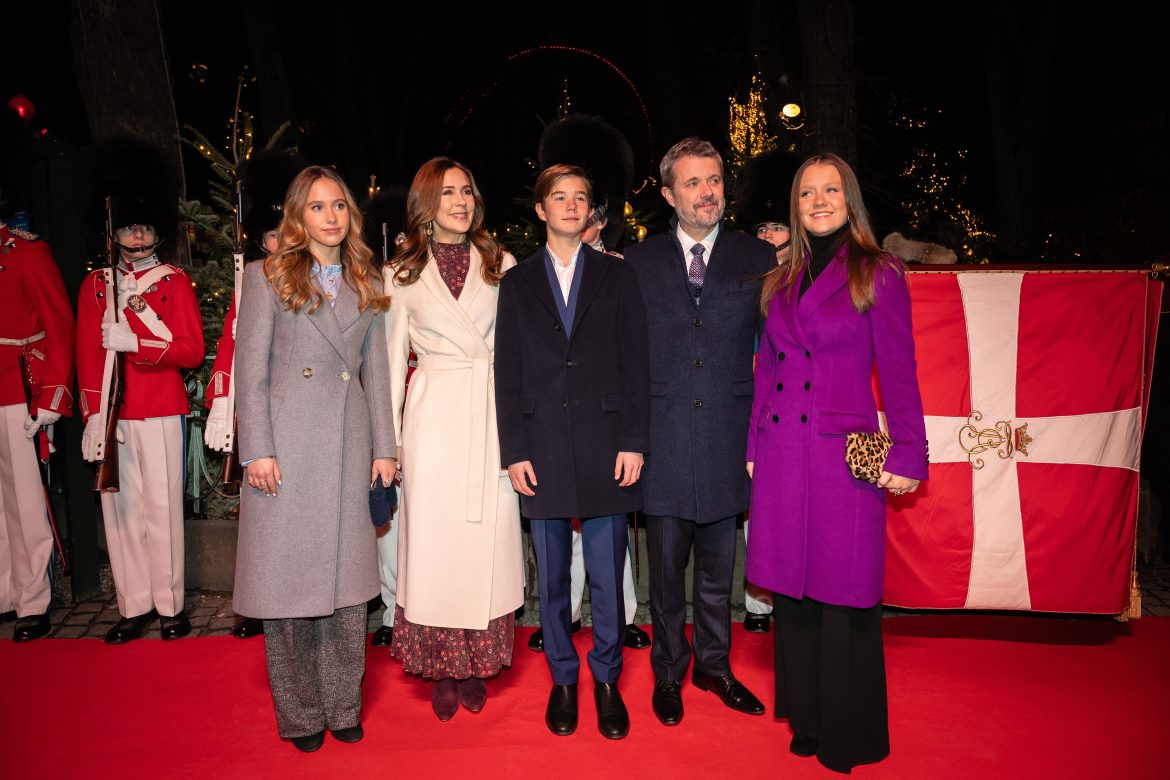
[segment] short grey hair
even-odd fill
[[[680,159],[686,156],[707,157],[714,158],[723,169],[723,161],[717,149],[708,141],[695,137],[688,137],[678,142],[669,149],[663,157],[660,163],[660,175],[662,183],[668,188],[673,186],[674,180],[674,165]]]

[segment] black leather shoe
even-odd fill
[[[699,689],[712,691],[718,695],[726,706],[734,710],[754,715],[762,715],[765,711],[764,706],[744,685],[729,674],[724,676],[713,676],[694,671],[692,679],[693,684]]]
[[[393,626],[380,626],[374,633],[371,639],[371,646],[388,647],[392,645],[393,637]]]
[[[17,614],[15,610],[8,610],[10,611],[0,612],[0,624],[2,624],[13,621],[17,620]]]
[[[160,635],[162,640],[166,641],[170,641],[185,637],[190,634],[192,627],[185,611],[180,611],[176,616],[164,616],[160,617]]]
[[[332,736],[339,741],[347,743],[355,743],[361,740],[364,735],[364,731],[360,722],[356,725],[351,727],[340,729],[329,729]]]
[[[325,731],[322,731],[306,736],[292,738],[291,741],[296,748],[302,752],[310,753],[320,749],[323,744]]]
[[[652,699],[653,711],[663,725],[672,726],[677,725],[683,717],[683,707],[681,695],[681,682],[656,679]]]
[[[232,635],[237,638],[242,639],[247,639],[263,635],[263,620],[252,618],[243,618],[232,628]]]
[[[527,643],[528,648],[533,651],[542,653],[544,652],[543,631],[539,626],[529,639]]]
[[[554,684],[551,690],[545,716],[546,724],[552,733],[559,736],[566,736],[571,734],[575,731],[578,721],[578,695],[577,684],[565,685]]]
[[[818,747],[818,737],[809,735],[794,731],[793,737],[789,748],[790,752],[798,756],[805,757],[810,757],[816,754]]]
[[[745,614],[743,623],[745,631],[756,633],[768,633],[770,630],[770,614],[759,614],[750,612]]]
[[[128,618],[123,618],[108,631],[104,638],[104,642],[108,644],[123,644],[141,637],[147,624],[157,615],[152,609],[149,613]]]
[[[633,649],[648,649],[651,645],[649,634],[634,624],[630,624],[626,626],[624,639],[623,643],[625,647]]]
[[[51,629],[48,611],[44,613],[26,616],[18,619],[14,627],[13,638],[14,642],[28,642],[46,636]]]
[[[594,692],[599,732],[608,739],[622,739],[628,734],[630,726],[629,716],[616,683],[595,682]]]

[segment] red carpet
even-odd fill
[[[519,629],[513,669],[488,685],[491,698],[481,715],[461,711],[446,725],[432,717],[427,687],[406,677],[384,649],[371,649],[364,688],[366,740],[351,746],[328,739],[320,752],[305,756],[277,738],[260,641],[220,637],[167,643],[145,640],[114,648],[93,640],[45,640],[23,645],[0,640],[0,767],[4,777],[338,777],[595,778],[830,776],[814,760],[788,754],[789,728],[769,715],[755,718],[725,710],[713,695],[684,686],[685,719],[671,730],[656,722],[649,705],[652,681],[647,652],[627,651],[622,688],[633,722],[630,737],[617,743],[603,739],[595,729],[590,680],[583,664],[581,725],[573,737],[554,738],[542,724],[549,679],[544,659],[523,646],[531,630]],[[1127,624],[1095,619],[939,615],[885,620],[892,754],[883,764],[856,768],[855,776],[880,778],[1170,778],[1167,731],[1170,708],[1170,618],[1146,618]],[[738,676],[770,706],[772,697],[771,635],[748,635],[735,626],[733,664]],[[583,658],[591,635],[583,630],[576,641]]]

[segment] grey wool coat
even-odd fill
[[[242,461],[275,455],[283,484],[272,498],[244,484],[242,493],[233,606],[239,614],[266,619],[325,616],[337,609],[363,603],[379,594],[377,550],[368,501],[372,459],[396,456],[383,318],[373,310],[358,311],[358,294],[343,281],[334,307],[324,300],[315,313],[294,313],[281,304],[264,275],[262,261],[246,267],[238,319],[235,362],[239,453]]]

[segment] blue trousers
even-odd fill
[[[588,662],[595,682],[617,683],[622,667],[622,639],[625,626],[623,585],[622,581],[628,534],[627,515],[582,518],[581,527],[585,565],[589,575],[593,624],[593,648],[588,655]],[[580,661],[571,639],[571,594],[570,590],[571,522],[569,518],[531,520],[532,537],[537,557],[540,603],[545,653],[555,685],[577,684]]]

